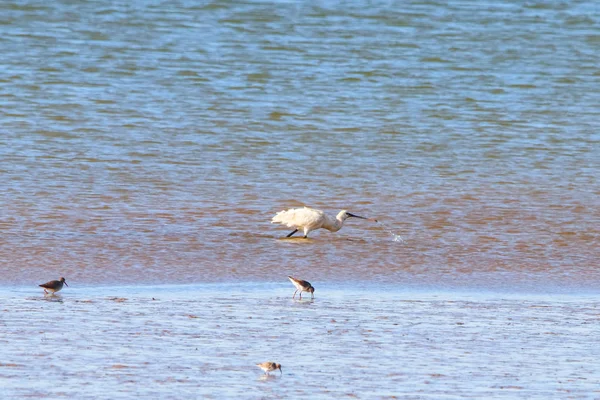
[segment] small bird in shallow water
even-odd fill
[[[58,280],[54,280],[43,284],[38,285],[43,288],[46,294],[50,292],[53,293],[60,291],[63,287],[63,284],[68,285],[66,282],[64,277],[62,277]]]
[[[260,368],[268,375],[270,371],[276,371],[274,370],[279,369],[282,375],[281,364],[276,363],[268,361],[269,362],[264,362],[256,365]]]
[[[377,222],[377,220],[364,217],[352,214],[344,210],[340,211],[335,218],[327,215],[322,211],[306,207],[302,208],[291,209],[278,212],[272,219],[271,223],[279,223],[295,229],[285,237],[290,237],[296,233],[299,229],[303,230],[305,239],[310,232],[321,228],[329,230],[331,232],[336,232],[341,229],[345,220],[351,217]]]
[[[288,277],[289,279],[293,284],[296,288],[296,291],[294,292],[293,299],[298,291],[300,291],[300,300],[302,292],[307,292],[311,293],[311,298],[314,298],[314,293],[315,289],[314,288],[310,283],[310,282],[294,278],[295,277],[289,276]]]

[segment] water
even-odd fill
[[[155,283],[162,282],[277,281],[289,273],[317,280],[352,280],[449,285],[456,287],[541,288],[597,288],[600,282],[597,261],[600,218],[598,196],[600,72],[599,7],[595,2],[500,3],[438,2],[309,3],[87,2],[10,0],[1,4],[0,47],[4,56],[1,76],[0,197],[1,220],[0,276],[9,282],[28,285],[63,275],[73,282]],[[288,231],[268,223],[276,211],[305,204],[335,214],[342,208],[380,220],[408,241],[399,248],[382,229],[364,222],[351,221],[339,233],[315,232],[309,246],[279,242]]]
[[[563,324],[576,313],[586,334],[594,322],[583,294],[597,295],[600,284],[599,124],[600,84],[600,5],[595,1],[499,2],[383,1],[323,2],[61,1],[8,0],[0,3],[0,276],[7,287],[25,291],[14,296],[3,293],[2,307],[11,317],[0,330],[26,347],[39,345],[37,318],[70,317],[80,326],[107,330],[113,319],[120,330],[105,339],[117,343],[119,353],[95,359],[109,344],[86,350],[76,329],[63,342],[51,336],[52,353],[24,353],[13,347],[3,347],[0,376],[9,377],[13,396],[42,395],[26,388],[29,380],[49,384],[56,371],[35,365],[38,357],[58,367],[65,378],[92,359],[107,375],[85,370],[73,380],[73,388],[92,381],[91,392],[120,382],[130,363],[140,372],[128,388],[173,389],[149,379],[189,379],[171,395],[189,398],[198,387],[232,387],[231,396],[256,377],[253,365],[269,355],[264,346],[241,353],[246,337],[225,336],[223,353],[188,358],[180,365],[190,373],[170,375],[160,369],[189,350],[184,344],[199,326],[157,321],[157,329],[174,329],[173,341],[161,342],[160,330],[150,332],[135,354],[120,349],[151,317],[134,318],[137,306],[148,316],[168,312],[144,296],[124,311],[113,297],[129,298],[121,287],[221,283],[233,294],[240,284],[288,285],[287,274],[308,280],[317,288],[314,311],[329,316],[337,306],[342,314],[357,312],[366,325],[370,314],[389,318],[398,310],[375,295],[382,290],[415,290],[418,302],[437,292],[453,292],[452,301],[463,302],[463,291],[525,295],[499,311],[481,299],[467,317],[505,351],[515,345],[540,352],[515,364],[489,346],[457,341],[454,330],[429,325],[428,336],[440,338],[435,347],[395,339],[406,332],[382,323],[371,327],[390,330],[374,338],[351,336],[360,360],[345,357],[333,363],[344,372],[329,397],[343,396],[354,386],[360,395],[402,383],[446,378],[447,385],[421,384],[415,393],[403,386],[399,394],[440,398],[458,393],[472,397],[517,396],[564,397],[563,388],[584,398],[599,376],[583,355],[591,353],[588,335],[573,343],[574,359],[555,341],[545,348],[539,340],[552,338],[552,326],[540,331],[524,317],[508,339],[484,328],[498,312],[515,313],[530,294],[575,296],[584,305],[575,310],[547,300],[564,339],[577,337],[578,329]],[[290,230],[269,223],[276,211],[307,205],[335,215],[342,209],[382,221],[381,225],[351,218],[338,233],[314,231],[309,239],[282,240]],[[385,349],[398,344],[413,360],[385,387],[379,374],[369,383],[355,369],[376,361],[369,340]],[[208,291],[205,299],[174,305],[184,323],[199,322],[186,314],[212,318],[195,309],[214,304],[220,316],[236,304],[238,317],[256,312],[256,303]],[[309,376],[292,368],[285,380],[262,382],[268,390],[288,389],[290,383],[323,385],[329,375]],[[36,285],[64,275],[69,283],[60,302],[44,302]],[[492,387],[488,380],[476,385],[477,368],[490,366],[495,377],[507,368],[511,377]],[[368,287],[364,302],[329,302],[336,289],[351,292]],[[285,318],[291,311],[267,293],[250,298],[273,305],[272,318]],[[432,367],[448,352],[463,360],[443,373]],[[53,361],[61,345],[71,341],[79,349],[64,361]],[[441,305],[428,303],[406,317],[423,318]],[[213,373],[200,382],[196,371],[215,371],[223,363],[232,363],[224,375]],[[321,349],[330,357],[343,351],[330,339]],[[67,389],[53,395],[83,398],[83,392]],[[264,338],[263,326],[252,325],[252,340]],[[293,358],[276,346],[278,359],[293,365]],[[322,342],[318,333],[305,327],[299,332]],[[564,361],[556,370],[544,350]],[[540,381],[515,382],[519,375],[538,376]],[[174,345],[173,353],[156,354],[163,344]],[[460,379],[454,366],[473,372]],[[115,290],[86,293],[97,285]],[[459,345],[460,357],[443,343]],[[285,341],[296,340],[289,329]],[[425,349],[428,359],[417,364]],[[321,350],[307,339],[311,351]],[[398,360],[384,359],[388,368]]]
[[[406,242],[402,237],[402,236],[396,233],[385,224],[380,222],[377,223],[380,223],[384,230],[389,233],[392,237],[394,242],[406,243]]]
[[[0,367],[0,393],[4,399],[39,397],[95,399],[151,397],[169,399],[194,398],[363,398],[386,399],[397,397],[449,399],[453,398],[528,399],[596,398],[600,393],[597,335],[598,298],[497,296],[449,293],[428,294],[419,292],[325,286],[317,287],[315,299],[292,300],[292,285],[240,284],[74,288],[57,296],[53,301],[27,289],[0,292],[2,344]],[[267,377],[254,364],[269,360],[282,363],[282,371]]]

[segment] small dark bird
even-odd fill
[[[314,298],[314,293],[315,289],[314,288],[310,283],[310,282],[294,278],[295,277],[289,276],[288,275],[289,280],[293,283],[296,288],[296,291],[294,292],[293,299],[298,291],[300,291],[300,296],[299,298],[301,299],[302,292],[307,292],[311,293],[311,298]]]
[[[59,291],[63,288],[63,284],[68,285],[66,282],[64,277],[62,277],[58,280],[54,280],[43,284],[38,285],[43,288],[44,288],[44,291],[47,295],[49,292],[54,293]]]
[[[281,374],[282,374],[281,366],[282,365],[277,363],[268,361],[269,362],[264,362],[256,365],[264,371],[267,376],[271,371],[276,371],[274,370],[279,369]]]

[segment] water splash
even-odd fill
[[[403,244],[407,243],[406,242],[402,237],[401,235],[397,234],[393,231],[384,223],[380,221],[377,221],[377,223],[381,225],[381,227],[391,235],[393,236],[393,241],[395,242],[399,242]]]

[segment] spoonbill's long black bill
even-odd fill
[[[357,218],[362,219],[368,219],[368,218],[352,214],[347,212],[347,214],[348,216]]]

